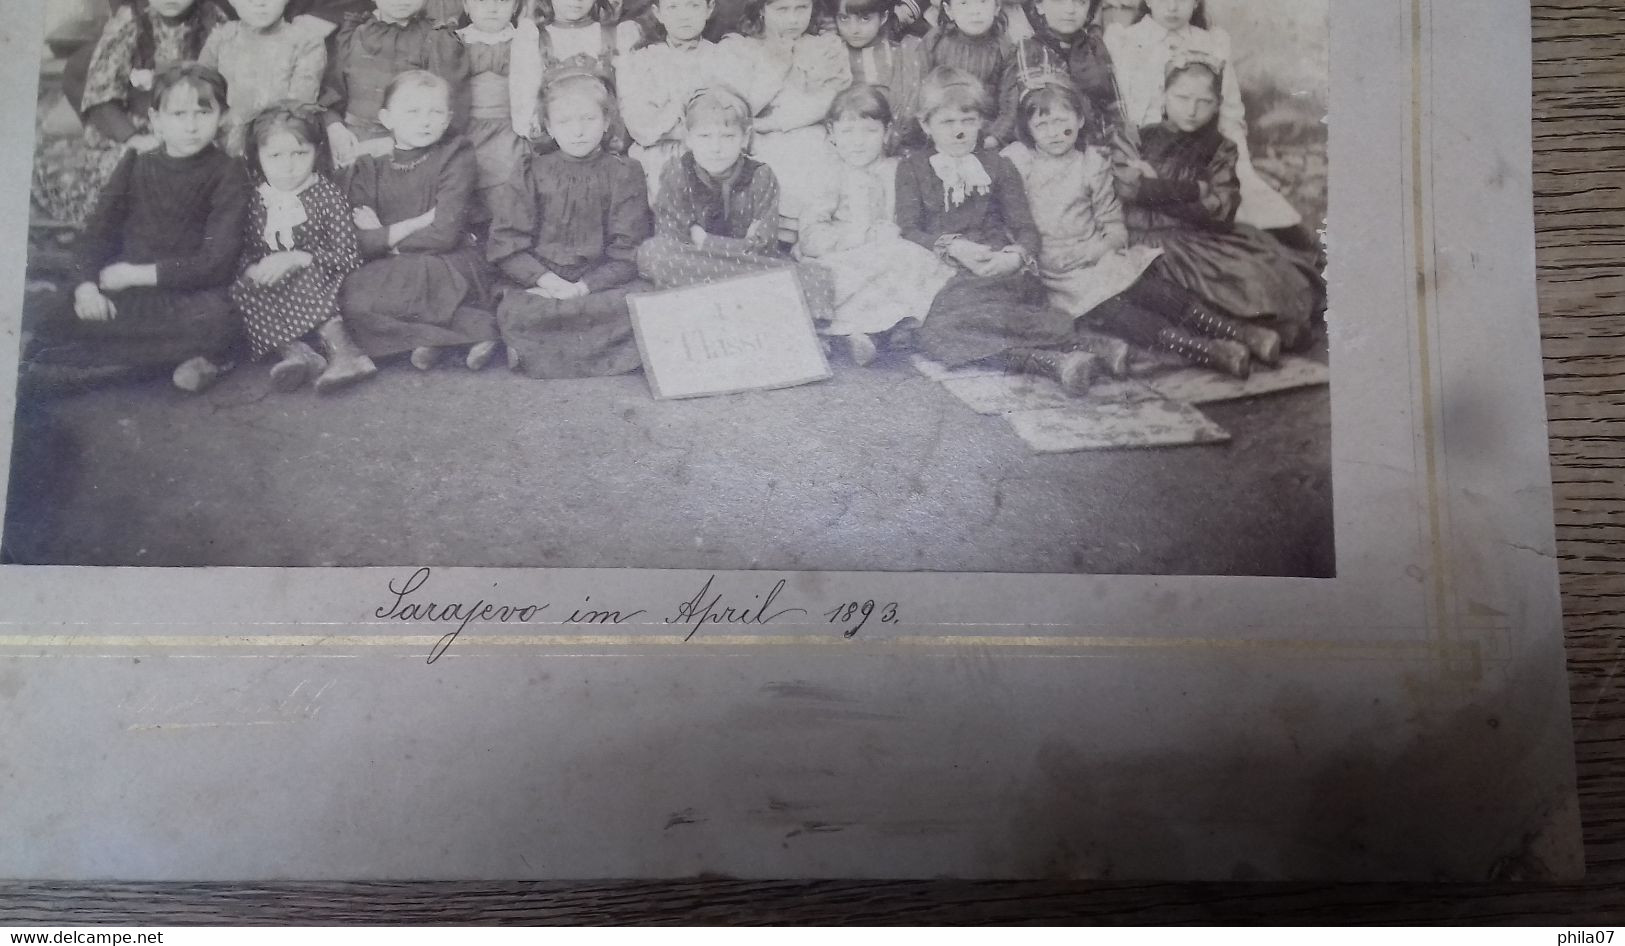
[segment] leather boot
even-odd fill
[[[329,354],[327,367],[316,380],[315,386],[317,393],[326,393],[367,378],[377,373],[377,369],[371,358],[362,351],[351,338],[340,320],[332,318],[320,328],[319,335]]]
[[[1183,325],[1207,336],[1239,342],[1246,347],[1253,361],[1271,367],[1278,366],[1283,345],[1281,336],[1272,329],[1243,320],[1217,313],[1203,306],[1190,306],[1186,310],[1181,321]]]
[[[1129,376],[1131,348],[1127,342],[1121,339],[1089,332],[1077,331],[1070,347],[1074,350],[1088,353],[1095,356],[1101,368],[1110,376],[1116,378],[1125,378]]]
[[[302,387],[314,377],[327,369],[328,361],[304,342],[296,340],[283,346],[281,350],[281,360],[271,368],[270,377],[273,387],[279,392],[290,393]]]
[[[1166,328],[1158,333],[1158,346],[1177,354],[1196,366],[1214,369],[1242,380],[1250,377],[1251,361],[1248,349],[1240,342],[1224,339],[1198,337],[1178,329]]]
[[[1086,394],[1093,380],[1095,361],[1095,356],[1082,352],[1068,352],[1040,349],[1019,349],[1007,352],[1004,363],[1007,369],[1056,380],[1067,393],[1076,397]]]

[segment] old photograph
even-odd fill
[[[1324,229],[1327,221],[1329,42],[1324,0],[45,0],[4,561],[17,564],[188,566],[449,566],[1336,577]]]

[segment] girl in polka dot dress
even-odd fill
[[[320,393],[372,376],[377,369],[349,337],[340,318],[337,299],[344,277],[360,266],[352,211],[342,192],[317,171],[318,160],[326,157],[320,108],[286,101],[269,107],[257,115],[247,127],[247,164],[258,186],[249,211],[240,274],[231,288],[232,301],[242,316],[254,359],[281,355],[271,372],[272,384],[281,391],[297,390],[313,377]],[[330,356],[325,358],[305,340],[316,334]]]

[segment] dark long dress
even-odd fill
[[[639,367],[640,361],[625,296],[650,287],[637,281],[636,250],[653,229],[642,170],[633,160],[600,152],[583,159],[556,152],[532,158],[504,189],[492,225],[487,256],[505,276],[497,315],[504,343],[520,355],[523,372],[537,378],[562,378],[621,374]],[[586,296],[562,300],[545,298],[528,292],[549,272],[587,287]]]
[[[1306,325],[1323,301],[1324,286],[1312,255],[1288,247],[1262,231],[1233,222],[1242,197],[1236,171],[1239,150],[1219,132],[1216,121],[1194,133],[1183,133],[1166,122],[1141,129],[1139,149],[1121,135],[1115,148],[1119,190],[1131,243],[1162,248],[1163,254],[1151,271],[1183,288],[1227,314],[1248,319],[1272,319],[1281,324]],[[1128,166],[1137,155],[1157,170],[1157,178],[1144,178]]]
[[[357,163],[349,185],[349,200],[355,208],[371,207],[384,227],[358,232],[358,247],[365,263],[345,280],[341,293],[341,310],[358,343],[370,357],[381,357],[423,347],[460,346],[498,338],[490,300],[491,278],[478,248],[464,230],[473,203],[476,175],[474,151],[467,140],[453,135],[425,149],[399,150],[386,157],[363,156]],[[423,214],[433,207],[434,223],[390,248],[387,241],[388,226]]]
[[[451,28],[435,25],[426,13],[420,13],[403,24],[386,23],[370,13],[348,15],[332,39],[332,46],[319,102],[329,113],[329,121],[342,122],[363,141],[384,137],[390,133],[377,122],[387,85],[400,72],[417,69],[427,70],[443,78],[452,86],[452,131],[464,130],[469,112],[468,93],[468,60],[461,42]]]
[[[102,268],[112,263],[157,264],[157,285],[107,293],[116,310],[115,318],[104,322],[82,321],[75,314],[71,289],[44,312],[45,322],[37,327],[29,361],[86,367],[118,366],[147,370],[169,369],[195,356],[225,358],[239,338],[227,288],[236,272],[250,188],[243,168],[213,145],[187,158],[172,158],[161,150],[146,154],[128,153],[115,170],[76,245],[77,284],[96,282]]]
[[[285,250],[299,250],[312,254],[313,264],[293,272],[272,285],[261,285],[241,274],[231,288],[231,299],[242,316],[254,359],[261,359],[339,315],[338,295],[343,279],[360,265],[351,208],[340,189],[319,175],[298,197],[307,219],[292,229],[290,246],[282,243],[287,235],[266,237],[267,211],[262,193],[255,192],[246,220],[240,274],[266,257]]]
[[[936,296],[917,338],[923,351],[944,365],[955,366],[976,361],[1016,348],[1056,346],[1072,337],[1072,317],[1047,305],[1044,285],[1028,268],[1004,277],[978,277],[961,270]],[[1008,160],[993,153],[976,154],[992,182],[987,192],[968,194],[959,204],[950,207],[944,185],[930,162],[931,153],[923,152],[905,157],[899,165],[897,183],[897,222],[903,237],[932,250],[943,237],[953,234],[996,250],[1018,244],[1030,259],[1037,259],[1041,241],[1018,172]]]

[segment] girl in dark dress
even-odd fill
[[[479,250],[464,231],[475,199],[476,171],[474,150],[464,137],[446,135],[450,120],[449,83],[427,71],[409,71],[398,76],[388,86],[378,119],[392,132],[393,148],[389,156],[362,156],[351,175],[349,195],[359,229],[358,246],[365,263],[345,280],[341,293],[342,315],[364,351],[372,358],[410,352],[412,365],[424,371],[436,365],[442,348],[469,346],[467,365],[474,370],[483,369],[494,353],[498,336],[494,312],[490,308],[490,276]]]
[[[1090,121],[1079,136],[1079,147],[1109,144],[1123,124],[1112,64],[1097,17],[1102,0],[1026,0],[1026,16],[1033,25],[1034,35],[1018,43],[1012,61],[1000,80],[1001,112],[1015,115],[1022,94],[1035,85],[1034,76],[1063,74],[1084,99],[1090,113]]]
[[[282,391],[296,390],[313,377],[320,394],[373,375],[377,368],[350,338],[338,314],[338,293],[343,279],[360,265],[351,208],[342,191],[316,170],[327,162],[319,107],[286,101],[265,109],[246,128],[247,166],[257,184],[247,221],[240,275],[230,290],[233,302],[242,316],[254,359],[281,356],[271,371],[273,386]],[[317,334],[329,357],[324,357],[306,341]]]
[[[950,367],[997,357],[1008,368],[1056,378],[1069,393],[1083,393],[1090,384],[1094,360],[1084,352],[1056,350],[1074,343],[1071,315],[1046,306],[1046,292],[1034,271],[1041,240],[1018,172],[1008,160],[994,153],[975,151],[989,110],[989,98],[976,78],[956,69],[935,69],[925,78],[921,98],[922,123],[933,149],[905,157],[898,167],[896,191],[897,223],[903,237],[937,252],[958,272],[936,296],[916,340],[927,355]]]
[[[1289,247],[1260,230],[1234,222],[1242,198],[1237,173],[1238,149],[1217,127],[1222,66],[1199,54],[1177,55],[1168,68],[1165,121],[1140,129],[1138,146],[1120,135],[1114,161],[1131,243],[1161,248],[1162,254],[1152,273],[1182,288],[1222,313],[1269,327],[1279,334],[1283,350],[1295,351],[1309,344],[1311,319],[1324,304],[1324,286],[1312,255]]]
[[[44,380],[111,380],[171,371],[176,387],[195,392],[206,388],[226,369],[238,334],[227,291],[241,248],[249,189],[243,169],[214,145],[225,103],[225,84],[218,72],[195,64],[180,64],[158,74],[152,82],[152,108],[145,119],[159,143],[152,152],[127,152],[108,183],[76,247],[79,281],[72,296],[47,310],[46,323],[36,328],[24,370]]]
[[[550,138],[558,144],[558,151],[532,157],[505,188],[493,221],[488,256],[506,277],[497,316],[511,367],[538,379],[623,374],[640,366],[626,296],[649,286],[637,280],[636,249],[653,231],[642,169],[631,159],[607,153],[603,145],[613,121],[612,99],[606,86],[593,75],[579,74],[554,80],[544,95],[543,108]]]
[[[998,0],[947,0],[942,5],[940,22],[923,39],[926,70],[946,67],[964,71],[979,80],[989,96],[997,96],[1001,79],[1013,62],[1015,46],[1006,34],[1008,23]],[[993,149],[1014,140],[1014,113],[999,111],[999,103],[990,100],[990,117],[983,130],[985,147]]]

